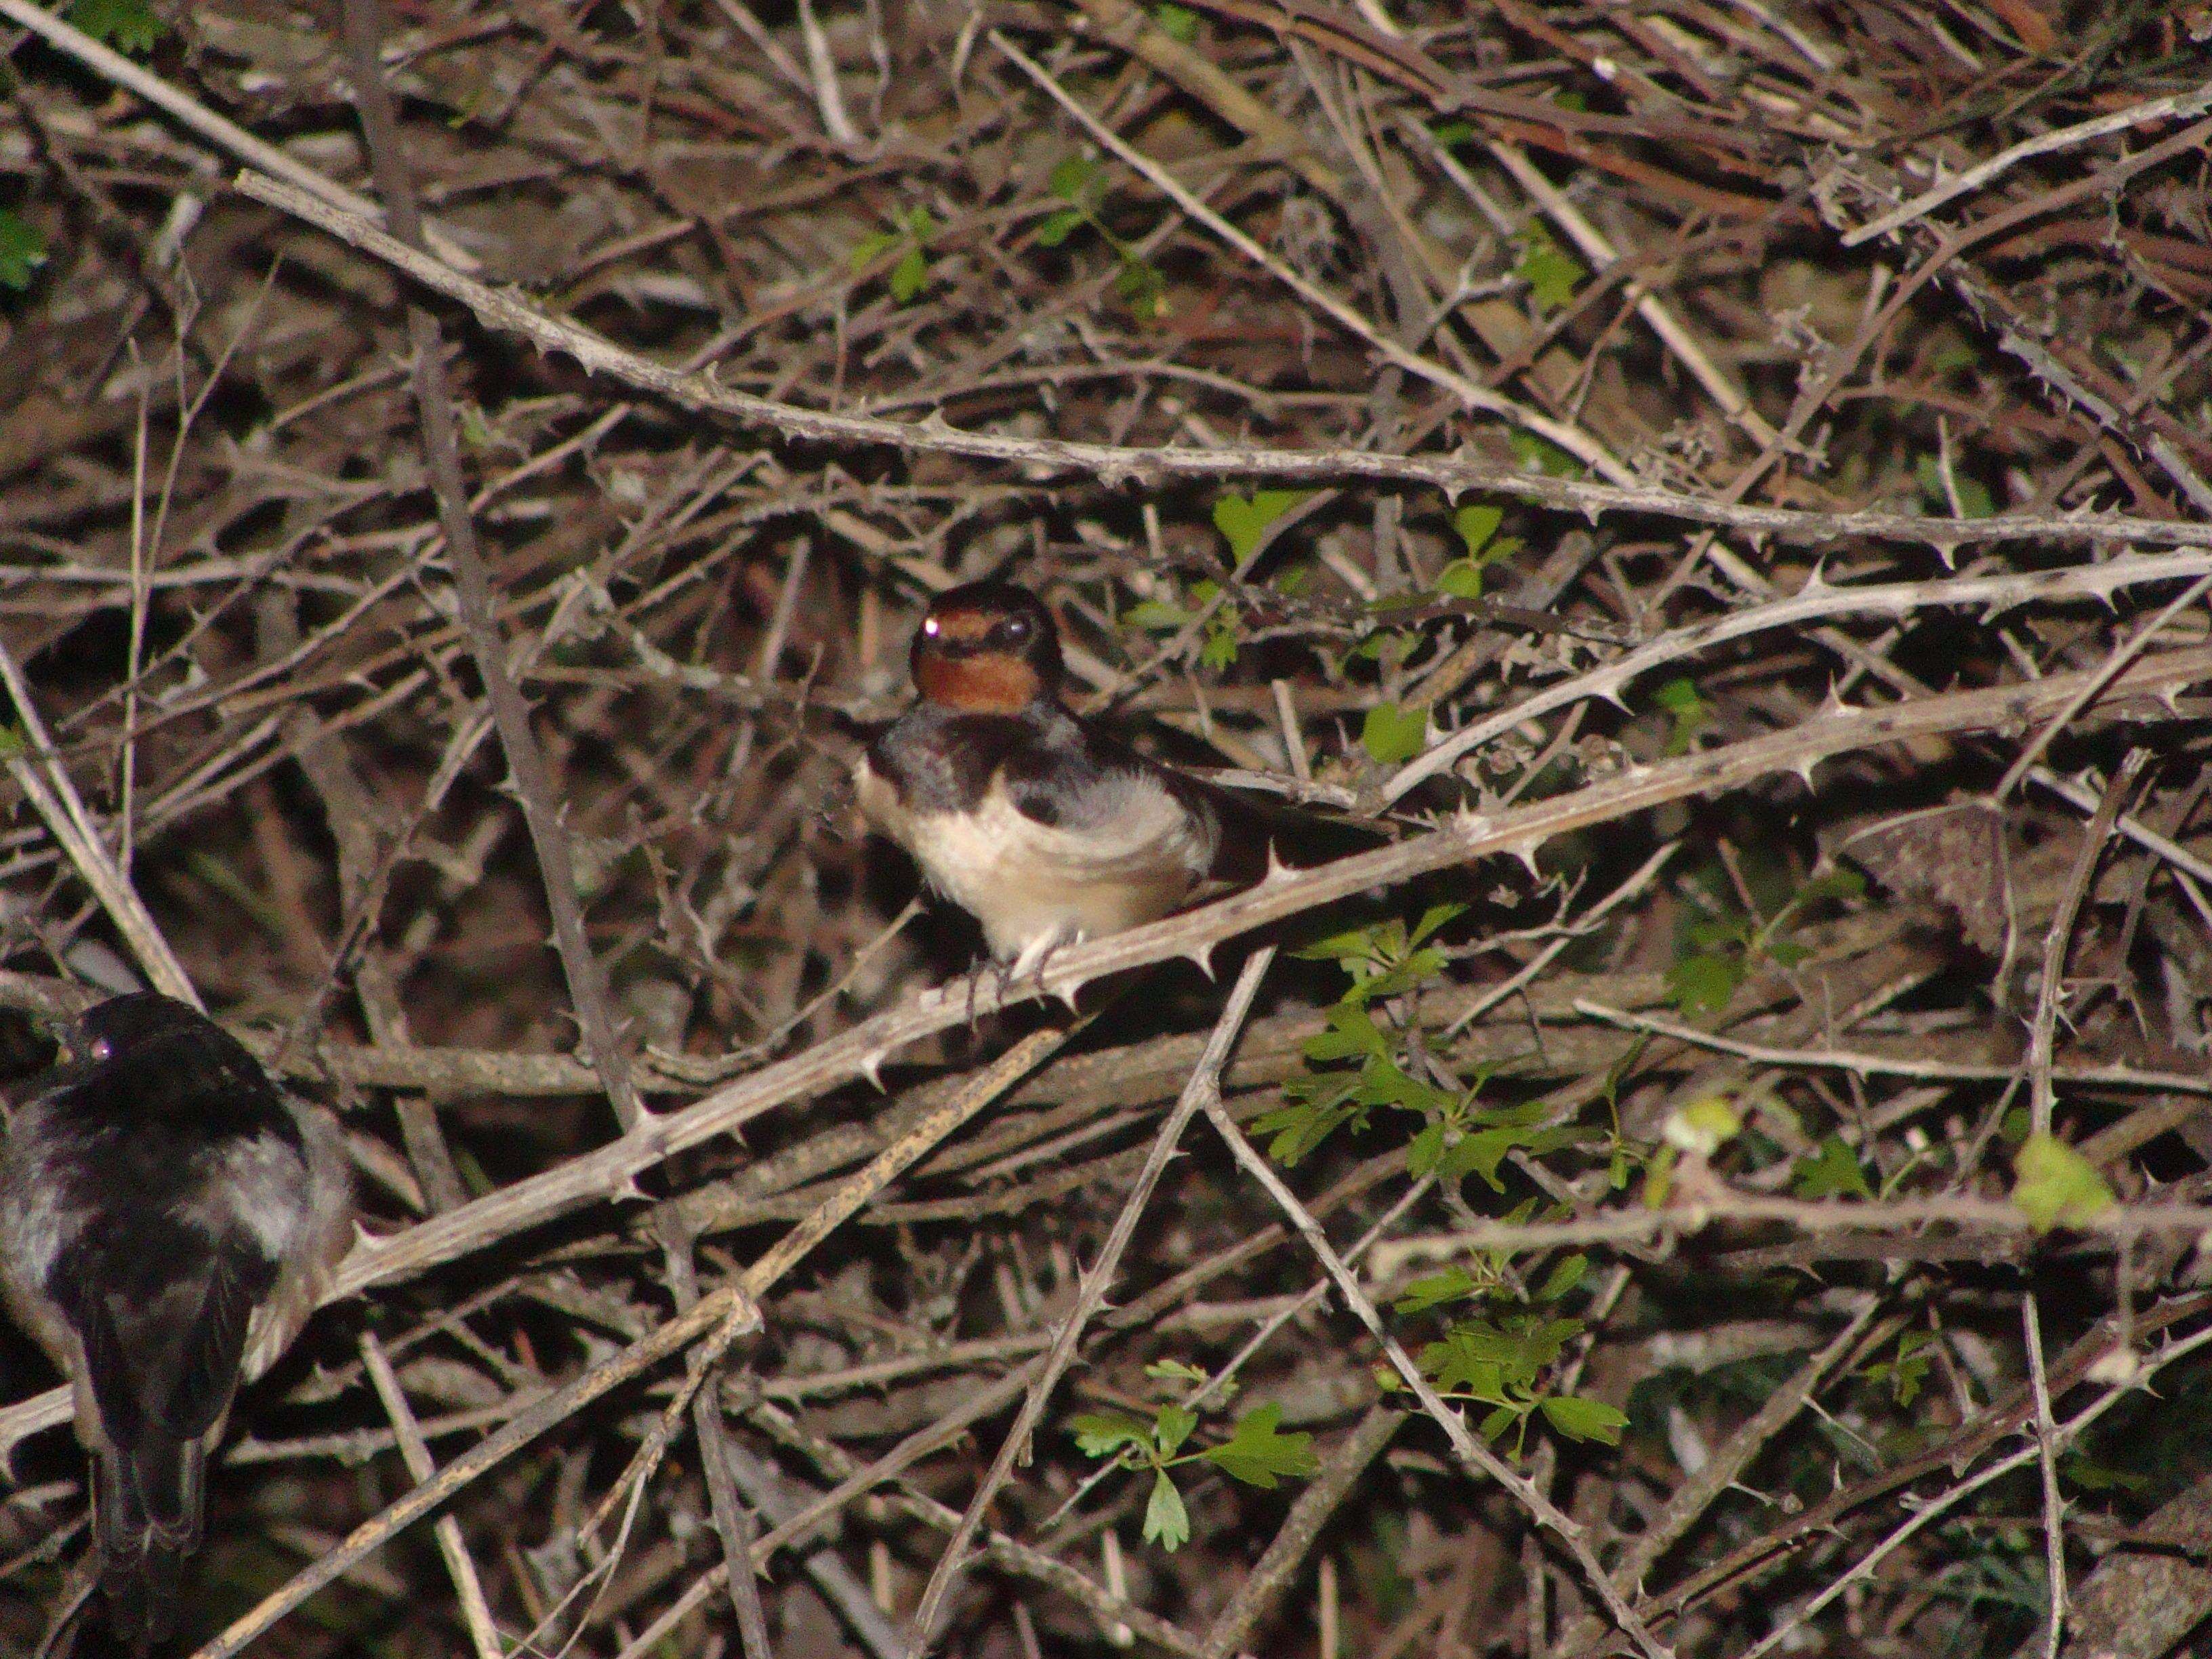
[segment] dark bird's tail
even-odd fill
[[[118,1643],[134,1654],[143,1654],[173,1632],[185,1563],[199,1542],[204,1452],[198,1440],[180,1440],[149,1425],[131,1446],[113,1448],[96,1460],[95,1506],[100,1556],[100,1579],[109,1628]]]

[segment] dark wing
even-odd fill
[[[115,1635],[138,1648],[167,1634],[184,1561],[199,1540],[204,1452],[236,1389],[250,1316],[274,1282],[276,1268],[250,1237],[235,1233],[211,1251],[171,1252],[167,1264],[140,1253],[118,1281],[113,1259],[84,1261],[93,1251],[74,1251],[58,1261],[51,1284],[82,1345],[88,1388],[97,1409],[95,1500],[103,1587]]]

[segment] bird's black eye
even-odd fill
[[[104,1063],[112,1057],[113,1047],[110,1040],[104,1037],[96,1038],[89,1044],[88,1051],[88,1057],[94,1063]]]
[[[1016,614],[1006,617],[1000,623],[997,630],[1002,638],[1013,642],[1018,642],[1026,640],[1032,631],[1031,619],[1024,615]]]

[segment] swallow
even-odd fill
[[[975,916],[1009,981],[1036,970],[1053,949],[1153,921],[1182,905],[1210,877],[1224,847],[1223,819],[1216,802],[1197,781],[1130,750],[1069,710],[1060,699],[1064,673],[1058,629],[1037,595],[1015,584],[987,580],[951,588],[935,598],[912,642],[909,661],[918,699],[911,709],[875,736],[854,769],[855,799],[871,826],[908,851],[934,890]]]
[[[221,1439],[237,1387],[263,1372],[284,1351],[317,1304],[353,1233],[351,1185],[338,1128],[328,1113],[283,1095],[241,1043],[186,1003],[141,993],[94,1006],[64,1034],[61,1059],[13,1115],[0,1149],[0,1283],[12,1312],[72,1380],[77,1436],[91,1456],[98,1575],[111,1633],[138,1655],[171,1634],[184,1563],[200,1541],[204,1461]]]

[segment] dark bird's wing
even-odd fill
[[[99,1263],[63,1258],[52,1282],[62,1312],[79,1337],[88,1390],[96,1409],[94,1510],[109,1623],[118,1640],[140,1651],[170,1631],[183,1565],[200,1540],[203,1467],[209,1445],[219,1434],[238,1382],[251,1314],[275,1281],[276,1267],[248,1235],[234,1234],[213,1249],[168,1255],[149,1251],[118,1277],[112,1249]]]

